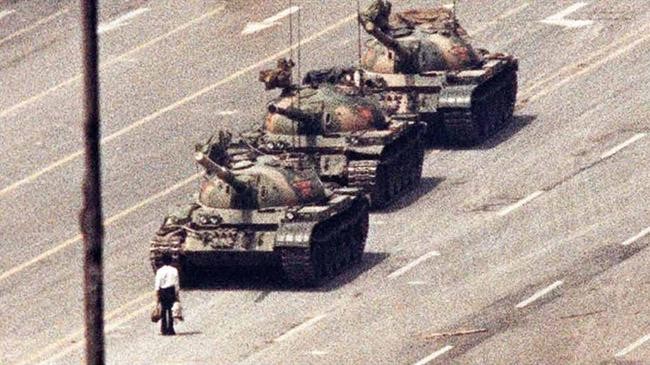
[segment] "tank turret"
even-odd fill
[[[318,88],[305,87],[293,89],[290,93],[285,93],[268,104],[268,113],[265,119],[264,130],[271,133],[290,135],[315,135],[333,133],[352,132],[370,129],[386,129],[388,125],[378,103],[358,93],[354,87],[350,88],[343,85],[323,85]]]
[[[445,8],[438,8],[419,10],[413,10],[392,14],[390,2],[383,0],[375,0],[359,17],[359,21],[367,33],[375,38],[367,43],[366,51],[361,60],[362,67],[367,70],[380,73],[397,73],[414,74],[433,71],[453,71],[480,67],[483,61],[481,55],[475,51],[468,41],[466,32],[458,23],[453,12]]]
[[[358,17],[359,23],[373,38],[368,41],[360,62],[363,79],[360,84],[364,94],[376,96],[381,109],[389,118],[401,114],[413,114],[428,124],[427,133],[429,139],[436,142],[446,141],[452,144],[465,146],[479,144],[492,136],[512,121],[516,102],[518,61],[515,57],[502,53],[491,53],[483,49],[475,50],[470,43],[467,33],[459,24],[454,12],[444,7],[439,7],[392,12],[391,3],[387,0],[374,0]],[[341,80],[350,74],[358,74],[343,66],[329,69],[308,71],[303,83],[320,88],[324,84],[337,85],[346,84]]]

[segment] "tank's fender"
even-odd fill
[[[286,222],[281,224],[276,234],[275,243],[275,248],[290,247],[298,247],[302,248],[309,247],[310,245],[312,234],[315,227],[319,222],[315,221],[310,221],[308,222]]]
[[[461,108],[466,109],[471,108],[472,99],[472,95],[477,86],[478,85],[460,85],[456,86],[450,86],[443,88],[440,94],[438,102],[440,109],[446,109]]]

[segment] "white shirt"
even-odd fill
[[[175,267],[168,265],[164,265],[157,270],[155,280],[155,290],[164,289],[174,286],[177,293],[179,290],[179,278],[178,271]]]

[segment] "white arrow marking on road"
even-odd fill
[[[4,11],[0,11],[0,19],[4,18],[5,17],[14,13],[15,13],[15,10],[2,10]]]
[[[279,24],[279,20],[280,20],[298,11],[301,8],[298,6],[293,6],[286,9],[273,16],[266,19],[260,22],[254,22],[248,23],[242,32],[243,35],[249,35]]]
[[[134,10],[123,15],[110,22],[101,24],[98,27],[97,33],[100,34],[116,29],[120,27],[128,24],[128,20],[132,19],[149,11],[149,8],[140,8],[135,10]]]
[[[565,19],[565,17],[578,10],[588,5],[588,2],[579,2],[558,13],[541,20],[542,23],[553,25],[557,25],[562,26],[568,28],[577,28],[585,26],[592,25],[594,21],[588,20],[579,20]]]

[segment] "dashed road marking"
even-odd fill
[[[211,11],[180,26],[164,34],[154,38],[130,50],[123,54],[110,59],[100,64],[100,67],[106,67],[129,59],[132,55],[165,39],[198,23],[223,11],[225,7],[221,6]],[[33,103],[46,96],[62,88],[73,84],[81,80],[82,75],[80,74],[47,89],[40,93],[26,99],[4,110],[0,111],[0,118],[4,117],[28,105]],[[5,194],[5,189],[0,190],[0,195]]]
[[[650,340],[650,334],[647,334],[627,347],[620,351],[615,354],[615,357],[622,357],[626,355],[642,345],[646,342]]]
[[[216,113],[216,115],[221,116],[231,116],[239,113],[239,111],[237,110],[224,110],[226,111],[221,111]]]
[[[39,26],[51,21],[69,12],[69,9],[63,9],[63,10],[56,12],[53,14],[43,18],[37,21],[33,24],[14,33],[4,38],[0,39],[0,45],[1,45],[19,36],[29,32],[33,30]]]
[[[525,307],[539,299],[557,288],[563,284],[563,281],[560,280],[555,282],[547,287],[535,293],[534,295],[527,299],[517,304],[516,307],[520,309]]]
[[[97,29],[97,33],[100,35],[123,26],[129,24],[128,21],[132,19],[150,11],[150,8],[140,8],[129,12],[109,22],[100,24]]]
[[[545,191],[537,191],[509,206],[497,212],[498,216],[504,216],[522,207],[526,204],[537,198],[542,195]]]
[[[644,237],[650,234],[650,226],[640,232],[636,235],[632,237],[621,243],[621,245],[626,246],[630,245]]]
[[[650,33],[631,33],[623,37],[612,44],[596,52],[591,56],[578,63],[569,65],[561,69],[552,75],[542,80],[527,88],[522,94],[520,100],[534,101],[556,90],[565,85],[574,79],[590,72],[627,53],[650,39]],[[533,90],[540,87],[544,88],[534,93]],[[564,74],[564,78],[556,79]],[[606,53],[610,51],[614,51],[608,54]],[[643,31],[647,31],[646,27]]]
[[[419,286],[425,285],[429,284],[425,281],[419,281],[415,280],[417,281],[410,281],[406,284],[413,286]]]
[[[643,138],[646,136],[646,133],[638,133],[626,141],[620,144],[606,152],[601,155],[601,159],[606,159],[612,156],[620,151],[626,147]]]
[[[314,325],[326,317],[325,313],[320,315],[315,317],[291,329],[280,336],[273,340],[273,342],[280,342],[284,341],[295,334],[304,330]]]
[[[4,11],[0,11],[0,20],[10,15],[15,13],[15,10],[2,10]]]
[[[254,22],[248,23],[244,29],[241,34],[244,35],[248,35],[256,33],[260,31],[280,24],[278,21],[300,10],[300,6],[293,6],[286,9],[273,16],[270,17],[260,22]]]
[[[187,96],[117,131],[112,134],[102,138],[101,143],[104,144],[125,134],[147,123],[212,91],[217,88],[250,72],[278,58],[296,48],[302,45],[313,42],[313,41],[351,21],[357,15],[351,15],[306,38],[304,38],[300,44],[296,44],[235,72],[226,77]],[[68,155],[38,171],[0,190],[0,196],[1,196],[21,186],[34,181],[44,174],[57,168],[75,159],[83,154],[83,150],[79,150]],[[68,81],[77,81],[81,77],[77,77]],[[7,111],[3,111],[0,115],[1,116]]]
[[[326,351],[314,350],[307,353],[314,356],[324,356],[328,354],[328,352]]]
[[[157,193],[126,209],[119,212],[104,221],[104,226],[107,227],[111,225],[120,219],[145,206],[160,198],[161,198],[181,188],[191,182],[196,180],[202,173],[197,173],[164,190]],[[0,281],[4,280],[26,269],[35,264],[44,260],[66,248],[82,240],[82,235],[78,234],[72,238],[66,240],[54,247],[33,258],[18,265],[0,274]]]
[[[546,24],[562,26],[566,28],[577,28],[592,25],[594,21],[588,20],[578,20],[566,19],[567,16],[588,5],[588,2],[579,2],[561,11],[540,21]]]
[[[453,346],[448,345],[424,358],[420,360],[414,364],[412,365],[425,365],[437,358],[443,355],[449,351],[453,349]]]
[[[440,256],[440,252],[436,251],[431,251],[411,262],[405,266],[395,271],[388,276],[389,279],[393,279],[398,277],[404,274],[423,262],[433,257]]]
[[[484,24],[475,29],[471,30],[471,34],[476,34],[482,32],[489,27],[493,25],[498,23],[499,21],[504,20],[519,13],[531,5],[528,1],[515,8],[510,9],[506,11],[501,15],[495,19]]]
[[[63,353],[67,354],[84,344],[83,340],[84,334],[84,328],[68,335],[56,342],[42,348],[38,351],[30,353],[28,358],[19,359],[21,360],[14,365],[24,365],[33,364],[40,359],[49,354],[53,354],[60,357],[59,353],[61,349],[72,347]],[[114,310],[106,314],[104,317],[105,323],[115,318],[120,315],[128,309],[148,298],[154,298],[155,293],[153,291],[145,293]],[[110,323],[106,326],[106,333],[117,328],[127,321],[120,320],[117,325]],[[138,315],[146,307],[140,307],[137,311]],[[128,319],[133,318],[132,313],[127,314]],[[148,304],[149,308],[153,303],[153,302]],[[48,359],[48,361],[53,361],[53,359]]]

